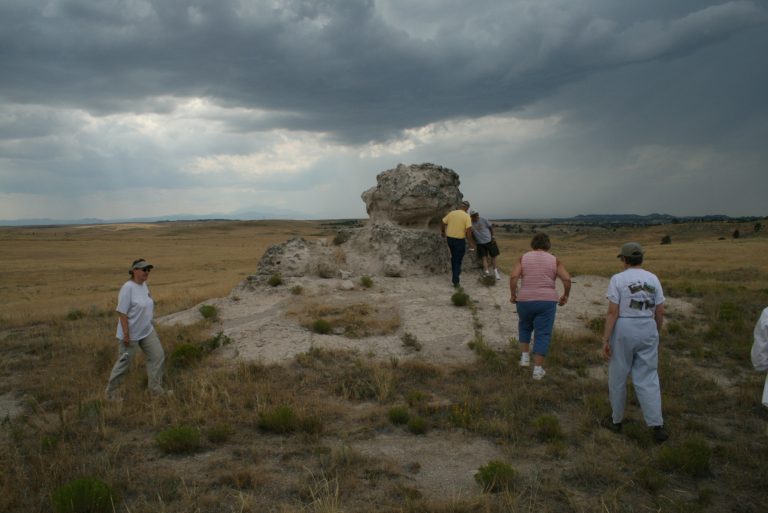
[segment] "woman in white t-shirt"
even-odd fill
[[[106,389],[107,399],[117,399],[117,389],[128,371],[137,348],[141,348],[145,355],[148,384],[148,388],[153,394],[164,395],[170,393],[162,388],[165,355],[160,341],[152,325],[154,309],[154,303],[146,283],[153,266],[143,259],[138,259],[133,262],[129,271],[131,278],[121,287],[116,310],[118,314],[117,334],[119,357],[112,370]]]
[[[615,432],[621,431],[627,392],[627,378],[631,374],[634,389],[646,423],[651,429],[656,442],[663,442],[668,438],[662,417],[660,385],[658,373],[658,358],[659,338],[664,316],[664,297],[660,281],[654,274],[642,269],[644,250],[637,242],[631,242],[623,245],[617,257],[621,259],[624,270],[611,278],[606,295],[609,301],[603,340],[603,356],[609,360],[609,397],[612,411],[611,418],[605,419],[604,426]]]

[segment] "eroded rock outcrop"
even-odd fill
[[[395,168],[380,173],[377,177],[377,185],[364,192],[361,196],[366,205],[366,208],[371,224],[392,223],[405,227],[426,229],[439,227],[443,216],[458,205],[462,199],[462,195],[458,188],[460,182],[458,174],[454,171],[435,164],[425,163],[426,164],[405,166],[401,164]]]
[[[446,272],[450,267],[448,251],[439,229],[443,216],[459,204],[463,196],[459,190],[459,176],[455,171],[435,164],[426,163],[419,165],[400,165],[377,175],[377,185],[361,194],[369,216],[368,224],[360,228],[346,228],[332,241],[324,240],[312,241],[296,238],[268,249],[260,260],[257,273],[249,277],[246,283],[253,284],[262,283],[275,273],[285,277],[318,276],[325,278],[359,276],[411,276]]]

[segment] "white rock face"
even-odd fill
[[[377,177],[377,186],[370,188],[362,194],[371,224],[392,223],[405,227],[425,229],[439,228],[443,215],[456,208],[462,199],[462,195],[458,188],[460,182],[458,174],[453,170],[429,163],[407,166],[400,164],[395,168],[380,173]]]
[[[406,166],[401,164],[377,175],[377,185],[361,194],[369,215],[369,221],[363,228],[342,228],[332,243],[295,238],[268,249],[260,260],[257,272],[246,280],[245,284],[256,285],[263,283],[272,275],[278,273],[285,277],[318,276],[324,278],[339,278],[348,279],[353,276],[376,276],[399,277],[445,273],[450,269],[450,259],[447,247],[439,232],[443,216],[458,206],[463,196],[458,187],[460,182],[458,173],[433,163]],[[468,254],[464,261],[471,266],[473,261]]]

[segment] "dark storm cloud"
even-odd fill
[[[415,8],[411,2],[327,1],[322,2],[156,1],[15,0],[0,4],[0,96],[3,102],[75,107],[100,115],[117,112],[161,112],[172,107],[157,100],[162,97],[206,97],[219,104],[274,111],[271,117],[256,121],[242,120],[232,127],[238,131],[280,127],[332,133],[351,142],[391,137],[400,130],[455,117],[472,117],[518,109],[597,72],[645,62],[679,59],[765,22],[766,11],[753,2],[701,3],[638,2],[620,9],[612,2],[426,2]]]

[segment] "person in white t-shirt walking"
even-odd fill
[[[131,278],[121,287],[116,310],[118,314],[117,333],[119,357],[112,370],[105,392],[108,399],[118,399],[117,389],[128,371],[137,348],[141,348],[145,356],[149,392],[158,395],[170,394],[162,386],[165,355],[159,338],[152,325],[154,310],[154,303],[146,283],[153,266],[143,259],[138,259],[133,262],[129,271]]]
[[[753,345],[751,351],[751,360],[755,370],[763,372],[768,371],[768,307],[763,310],[756,324],[753,333]],[[768,376],[767,374],[761,401],[764,406],[768,407]],[[765,432],[768,434],[768,430]]]
[[[655,440],[660,443],[668,439],[662,415],[660,384],[658,372],[659,338],[664,316],[664,297],[660,281],[654,274],[642,269],[644,251],[640,244],[630,241],[622,246],[618,255],[624,267],[624,271],[612,276],[606,294],[609,304],[606,316],[602,351],[604,358],[609,359],[608,384],[612,415],[604,421],[604,426],[615,432],[621,431],[627,394],[627,378],[631,373],[633,386],[647,426],[651,428]]]

